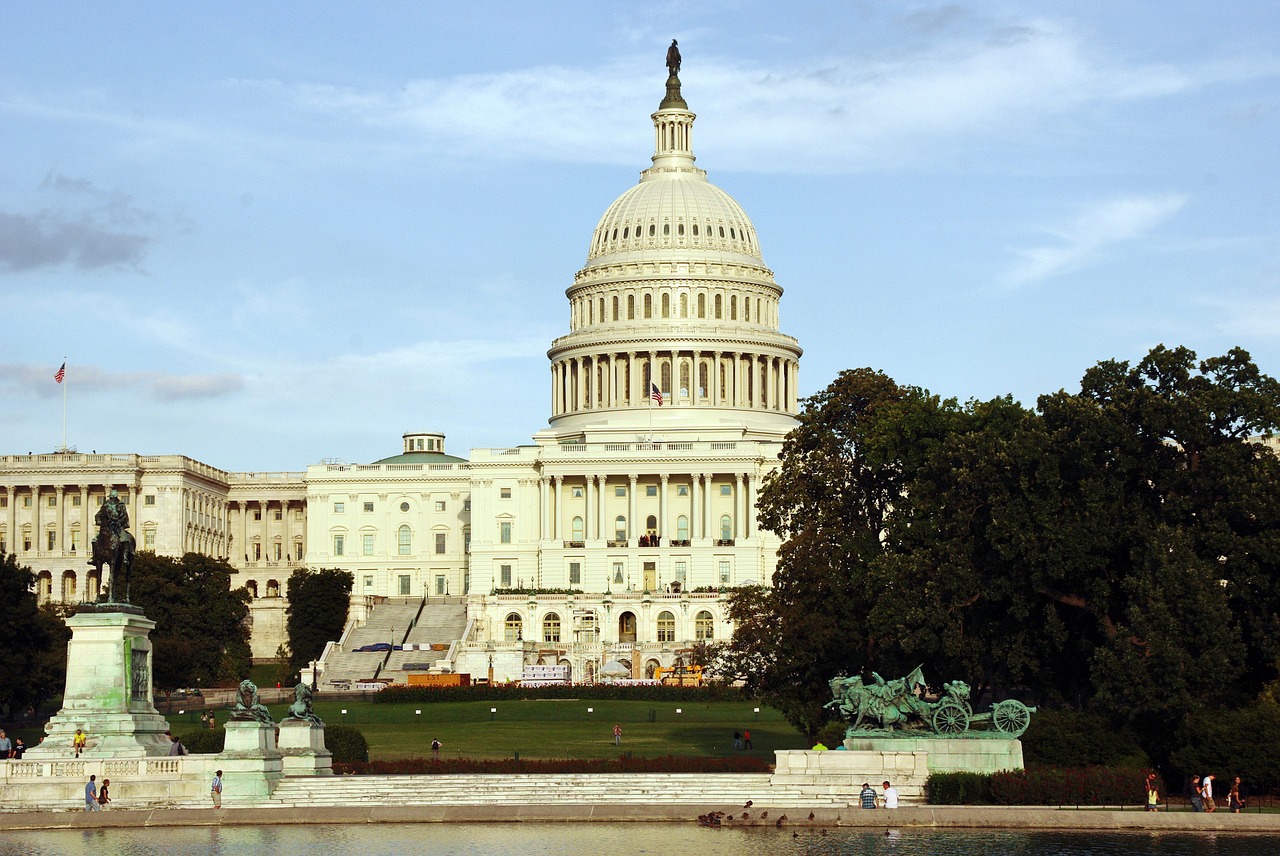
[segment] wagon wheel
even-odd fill
[[[941,703],[933,713],[932,720],[934,731],[939,734],[950,735],[959,734],[968,730],[970,717],[964,706],[952,700],[948,700]]]
[[[997,703],[992,710],[992,723],[999,732],[1009,737],[1014,738],[1021,736],[1029,726],[1030,714],[1028,709],[1022,702],[1015,700],[1008,700]]]

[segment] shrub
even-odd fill
[[[368,756],[368,743],[362,732],[350,726],[342,725],[328,725],[325,729],[325,741],[326,747],[332,754],[333,764],[350,764],[367,762]]]
[[[972,772],[931,773],[926,782],[926,791],[928,803],[932,805],[985,805],[994,803],[991,791],[991,774]]]
[[[1032,718],[1031,726],[1022,738],[1025,763],[1029,765],[1042,765],[1064,767],[1102,766],[1123,767],[1142,767],[1150,765],[1150,760],[1129,731],[1115,726],[1096,713],[1066,709],[1040,710]]]
[[[848,724],[844,722],[832,721],[823,726],[818,732],[817,737],[818,741],[830,749],[834,749],[839,746],[843,745]]]
[[[182,743],[191,754],[216,754],[224,751],[225,731],[220,727],[215,729],[203,728],[178,735]]]
[[[1170,766],[1183,775],[1213,772],[1222,780],[1239,775],[1247,786],[1255,790],[1270,790],[1280,786],[1280,705],[1267,702],[1260,702],[1241,709],[1202,712],[1191,716],[1177,734],[1179,748],[1170,754]]]
[[[626,753],[615,759],[538,759],[532,760],[451,758],[438,760],[421,758],[338,764],[336,754],[334,768],[337,773],[364,775],[425,774],[606,773],[766,773],[771,767],[763,757],[735,756],[721,758],[671,756],[641,758]]]

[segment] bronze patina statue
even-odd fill
[[[668,49],[666,56],[666,63],[670,76],[676,76],[680,72],[682,59],[677,40],[673,39],[671,44]]]
[[[254,721],[267,725],[274,725],[273,720],[267,708],[260,703],[258,688],[250,680],[246,679],[241,682],[237,691],[237,699],[235,707],[229,718],[232,721],[240,722],[247,721]]]
[[[997,702],[990,712],[975,714],[970,703],[970,688],[963,680],[944,683],[941,694],[930,700],[922,669],[918,667],[906,677],[887,681],[874,671],[872,682],[865,682],[861,676],[833,678],[829,683],[834,697],[825,707],[836,709],[843,717],[852,721],[845,737],[869,736],[903,730],[920,737],[923,731],[941,737],[992,737],[1015,738],[1025,732],[1035,708],[1013,699]],[[970,724],[990,724],[992,730],[970,732]]]
[[[295,686],[295,700],[290,706],[284,721],[305,721],[323,727],[324,723],[313,711],[313,692],[310,686],[302,681]]]
[[[127,506],[120,500],[117,490],[113,487],[95,516],[95,523],[100,528],[92,544],[92,556],[88,563],[96,569],[101,579],[104,565],[110,567],[109,587],[103,589],[102,598],[111,603],[130,603],[130,573],[135,544],[134,538],[128,531],[130,523]],[[117,581],[122,575],[124,584],[123,600],[117,600]]]

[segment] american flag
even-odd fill
[[[655,383],[651,383],[651,390],[650,397],[654,402],[655,400],[660,407],[663,403],[663,395]]]
[[[55,382],[59,384],[63,383],[66,372],[66,363],[64,362],[54,376]]]

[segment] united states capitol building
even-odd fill
[[[528,445],[472,450],[466,458],[446,453],[444,434],[410,430],[386,458],[365,464],[318,463],[301,472],[228,472],[183,456],[65,453],[0,456],[0,546],[37,572],[40,598],[65,602],[96,599],[101,584],[85,561],[95,510],[113,487],[127,503],[138,548],[174,557],[192,551],[227,559],[252,597],[254,658],[272,658],[284,637],[286,580],[296,567],[347,569],[354,580],[348,629],[318,664],[321,686],[339,675],[404,679],[414,671],[461,672],[502,681],[535,664],[568,666],[574,680],[593,680],[604,662],[620,661],[639,678],[674,665],[697,642],[728,638],[725,589],[772,580],[779,541],[755,524],[756,495],[795,422],[800,346],[779,328],[780,289],[764,262],[755,229],[743,209],[694,164],[691,112],[672,73],[654,122],[653,164],[605,210],[589,242],[586,261],[568,286],[569,330],[549,345],[550,416]],[[410,650],[360,657],[351,650],[370,641],[393,642]]]

